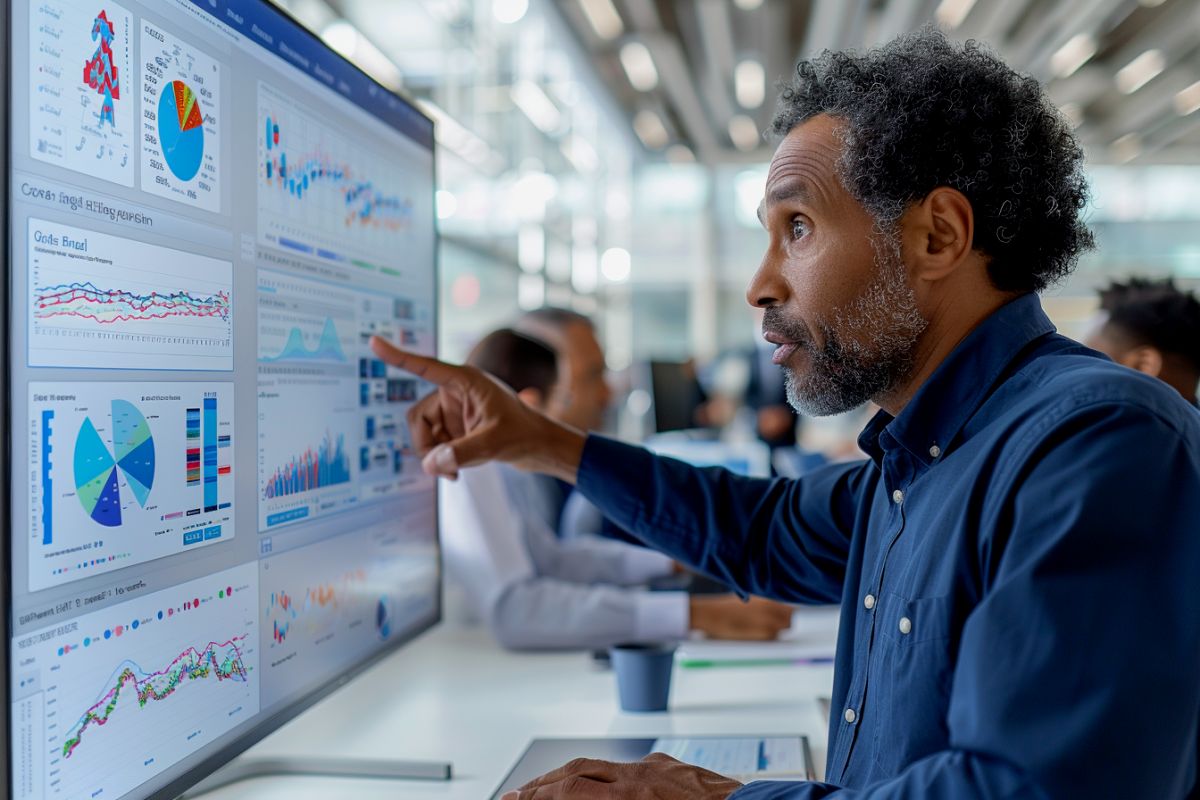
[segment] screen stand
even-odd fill
[[[180,800],[197,796],[237,782],[268,776],[315,776],[397,780],[449,780],[451,776],[451,764],[447,762],[423,762],[386,759],[335,758],[327,757],[260,757],[252,758],[242,757],[233,761],[179,796]]]

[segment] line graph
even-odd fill
[[[31,219],[29,226],[29,365],[98,368],[178,369],[181,360],[194,369],[232,370],[232,263],[62,224]]]
[[[29,767],[40,772],[41,797],[53,800],[87,797],[121,798],[155,776],[222,737],[258,712],[261,687],[258,635],[258,564],[251,562],[82,614],[74,619],[29,633],[22,651],[23,675],[36,677],[43,689],[36,701],[45,723],[27,738]]]
[[[84,734],[90,727],[105,725],[117,708],[122,692],[127,685],[132,687],[139,707],[145,707],[148,703],[164,700],[174,694],[186,680],[214,678],[218,681],[231,680],[246,682],[249,676],[241,653],[249,636],[242,635],[221,643],[210,642],[201,652],[192,647],[177,656],[166,668],[150,674],[132,662],[122,668],[113,687],[83,715],[71,730],[62,747],[62,755],[69,759],[82,742]]]
[[[145,295],[124,289],[102,288],[90,281],[34,287],[34,316],[41,321],[66,317],[87,320],[103,325],[125,322],[182,319],[218,319],[227,323],[231,310],[230,295],[227,291],[205,296],[195,296],[190,292],[182,291],[165,294],[153,291]]]

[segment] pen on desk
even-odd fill
[[[679,666],[685,668],[749,667],[808,665],[817,665],[832,664],[835,660],[831,657],[811,657],[807,658],[782,658],[714,660],[694,659],[682,659],[678,661]]]

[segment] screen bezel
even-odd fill
[[[12,603],[10,579],[12,565],[11,506],[11,481],[8,466],[14,456],[10,411],[12,407],[11,356],[9,342],[9,304],[12,299],[12,246],[9,204],[11,180],[9,161],[14,113],[7,113],[0,130],[0,225],[4,238],[4,262],[3,301],[0,305],[0,330],[5,331],[0,352],[0,397],[6,398],[7,408],[0,416],[0,429],[5,457],[0,463],[0,518],[9,532],[0,555],[0,597],[4,598],[3,630],[0,651],[5,666],[0,695],[5,721],[0,734],[0,744],[5,754],[5,790],[13,792],[14,771],[10,748],[12,709],[9,692],[13,674],[9,650],[12,636]],[[437,547],[437,587],[434,612],[418,626],[347,669],[333,681],[296,697],[292,702],[266,716],[177,778],[144,796],[144,800],[172,800],[305,711],[442,621],[444,568],[440,539],[439,485],[434,482],[433,517]],[[251,0],[284,18],[287,22],[322,46],[331,56],[368,78],[383,92],[400,100],[434,126],[434,120],[407,96],[380,83],[331,48],[290,13],[269,0]],[[12,0],[0,3],[0,38],[7,46],[4,75],[0,83],[0,107],[10,111],[10,83],[14,74],[10,25]],[[435,207],[433,208],[433,285],[431,319],[436,357],[440,311],[440,234]],[[431,143],[431,175],[435,191],[437,184],[436,143]],[[429,203],[436,206],[435,193],[431,193]]]

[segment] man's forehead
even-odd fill
[[[812,205],[823,198],[827,200],[840,184],[836,177],[836,163],[842,149],[837,136],[837,125],[832,118],[823,115],[806,121],[789,132],[777,149],[770,166],[763,199],[757,210],[759,220],[765,224],[765,211],[777,203],[800,199]]]
[[[780,143],[774,155],[768,172],[767,185],[768,194],[774,184],[798,180],[826,184],[836,176],[836,163],[842,152],[838,132],[838,124],[835,119],[827,115],[821,115],[807,120],[793,128]]]

